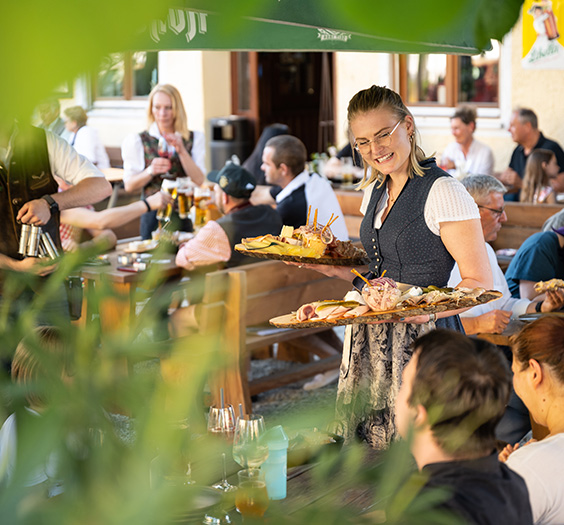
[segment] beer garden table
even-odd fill
[[[132,272],[119,270],[118,256],[126,253],[125,248],[127,244],[119,245],[117,249],[107,254],[108,265],[84,266],[80,274],[84,280],[84,296],[80,323],[84,323],[93,316],[93,303],[88,299],[94,288],[104,280],[110,284],[112,289],[116,293],[109,297],[104,298],[99,305],[99,313],[102,332],[117,330],[126,326],[130,326],[135,316],[135,311],[137,288],[145,279],[148,271]],[[150,264],[158,264],[159,272],[159,282],[181,277],[183,269],[175,264],[175,254],[161,254],[159,259]]]

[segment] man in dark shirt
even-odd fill
[[[534,288],[535,283],[539,281],[547,281],[554,278],[564,279],[564,227],[550,231],[537,232],[524,241],[513,258],[505,274],[509,289],[513,297],[530,299],[538,295]]]
[[[508,168],[500,175],[500,181],[510,188],[503,198],[507,201],[518,201],[527,159],[531,152],[536,149],[547,149],[554,152],[561,172],[564,172],[564,152],[558,143],[550,139],[546,138],[538,128],[538,120],[536,115],[531,109],[519,108],[513,112],[510,122],[509,129],[513,140],[519,144],[513,152]]]
[[[509,397],[511,378],[505,357],[490,343],[471,339],[459,333],[445,330],[435,330],[415,340],[413,357],[403,371],[403,381],[396,402],[396,425],[402,438],[411,438],[410,447],[419,469],[418,478],[423,477],[421,490],[415,500],[431,497],[430,492],[439,489],[444,496],[436,506],[437,510],[448,512],[466,523],[487,524],[510,523],[514,525],[533,523],[527,488],[522,478],[499,461],[495,449],[495,427],[502,416]],[[416,512],[418,505],[417,500],[406,511]]]

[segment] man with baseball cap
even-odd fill
[[[176,257],[176,264],[190,270],[200,266],[205,266],[216,263],[224,262],[226,267],[232,267],[257,261],[234,251],[234,246],[240,242],[243,237],[254,237],[267,234],[279,235],[282,225],[282,221],[277,211],[268,205],[252,205],[249,199],[257,184],[252,174],[239,165],[229,162],[219,171],[211,172],[208,176],[208,180],[214,183],[214,189],[215,201],[219,209],[224,215],[216,221],[209,221],[197,234],[194,238],[181,246]]]

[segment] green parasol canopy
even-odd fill
[[[235,2],[231,0],[186,0],[182,6],[170,7],[166,16],[152,22],[137,45],[149,49],[278,50],[375,51],[401,53],[442,53],[475,54],[489,48],[490,39],[501,39],[511,28],[518,18],[522,0],[400,0],[396,2],[377,0],[246,0]]]
[[[511,28],[519,17],[522,0],[311,0],[169,0],[157,2],[153,0],[118,1],[112,0],[58,0],[52,3],[41,0],[4,1],[1,9],[3,24],[0,41],[3,52],[2,70],[3,75],[0,119],[29,113],[36,103],[59,85],[97,67],[103,57],[111,52],[132,49],[289,50],[372,51],[410,53],[445,53],[474,54],[489,47],[490,38],[501,39]]]

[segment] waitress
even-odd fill
[[[167,84],[159,84],[153,88],[149,96],[148,117],[149,129],[140,133],[127,136],[122,146],[122,155],[124,162],[124,187],[127,192],[142,191],[142,198],[152,194],[160,189],[163,177],[174,179],[181,177],[189,177],[198,186],[204,182],[205,160],[205,139],[203,133],[188,130],[186,112],[179,92],[174,86]],[[149,211],[141,217],[141,235],[143,239],[151,239],[151,234],[157,227],[156,211]],[[169,157],[159,156],[159,141],[162,137],[176,152]]]
[[[492,275],[487,256],[477,206],[462,184],[438,167],[433,158],[427,158],[419,146],[414,119],[398,94],[384,87],[373,86],[356,94],[348,105],[349,133],[364,162],[364,177],[359,185],[365,192],[361,210],[364,216],[360,232],[361,240],[370,260],[364,275],[370,278],[379,277],[386,270],[386,276],[403,283],[425,287],[431,285],[445,287],[455,260],[460,267],[462,279],[458,286],[492,288]],[[357,437],[366,441],[374,448],[385,448],[396,435],[393,410],[401,379],[402,371],[412,355],[412,342],[421,334],[436,327],[463,331],[459,318],[452,311],[403,319],[347,327],[337,395],[337,419],[347,440]],[[310,266],[328,275],[351,280],[351,268]],[[358,277],[354,285],[361,289],[363,283]]]

